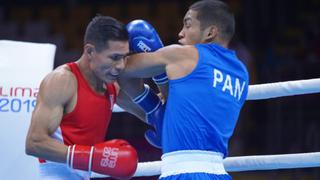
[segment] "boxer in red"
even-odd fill
[[[104,142],[112,111],[113,106],[117,99],[120,106],[133,113],[142,119],[144,118],[144,114],[119,88],[116,82],[118,76],[125,66],[127,56],[129,52],[128,38],[128,34],[125,26],[113,18],[105,16],[97,16],[88,25],[84,38],[84,50],[82,55],[78,61],[66,64],[59,67],[45,77],[41,83],[37,100],[37,104],[33,113],[31,122],[26,141],[26,153],[40,158],[40,171],[41,179],[89,179],[91,171],[123,179],[129,179],[134,173],[137,166],[138,159],[136,150],[126,141],[117,139]]]

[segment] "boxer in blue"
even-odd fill
[[[223,160],[227,155],[228,142],[235,128],[240,111],[246,99],[249,81],[247,69],[237,57],[234,51],[228,49],[228,44],[234,34],[235,24],[233,15],[226,4],[217,0],[202,0],[191,5],[184,18],[183,27],[179,35],[181,45],[173,45],[165,47],[151,53],[141,53],[129,56],[126,67],[122,75],[121,86],[132,98],[137,98],[140,102],[144,102],[143,107],[156,110],[151,112],[150,120],[155,128],[155,138],[162,139],[160,145],[163,151],[161,172],[160,179],[169,180],[174,179],[203,180],[207,179],[220,180],[232,179],[224,169]],[[156,98],[151,98],[149,89],[143,90],[142,84],[133,84],[134,81],[125,81],[126,78],[141,78],[154,76],[165,72],[169,77],[169,94],[166,105],[154,103]],[[139,27],[133,23],[134,27],[128,28],[132,49],[139,47],[138,43],[151,44],[158,43],[157,36],[149,37],[150,32],[140,31]],[[160,118],[165,108],[164,120]],[[160,112],[158,115],[153,112]],[[140,39],[134,41],[131,39]]]

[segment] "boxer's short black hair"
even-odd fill
[[[200,25],[202,29],[206,28],[212,25],[213,25],[217,26],[220,31],[220,35],[223,39],[227,40],[231,40],[234,34],[235,30],[235,20],[234,15],[227,4],[221,1],[217,0],[203,0],[195,3],[190,6],[189,9],[197,12],[197,18],[200,22]]]
[[[94,45],[97,51],[101,51],[108,48],[108,43],[110,40],[115,41],[128,41],[128,33],[125,25],[114,18],[108,16],[96,15],[87,26],[84,38],[84,44],[85,44],[89,43]]]

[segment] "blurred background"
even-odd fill
[[[320,78],[320,0],[226,0],[235,13],[237,32],[231,44],[231,48],[235,50],[242,61],[246,64],[250,74],[251,84],[256,84],[314,78]],[[58,46],[55,61],[55,67],[70,61],[76,61],[82,53],[84,31],[89,21],[97,14],[108,15],[120,20],[125,23],[135,19],[144,19],[150,22],[157,30],[165,45],[177,43],[178,34],[182,25],[182,19],[189,6],[196,1],[186,0],[165,0],[161,1],[133,0],[45,0],[0,0],[0,39],[47,43],[52,43]],[[258,101],[247,101],[243,110],[236,129],[229,146],[230,156],[315,152],[320,150],[320,117],[319,107],[320,94],[315,94]],[[114,113],[106,138],[125,138],[138,149],[140,161],[151,161],[160,159],[161,151],[150,146],[144,139],[143,134],[147,127],[135,117],[126,113]],[[235,180],[313,180],[320,179],[320,168],[315,168],[303,169],[231,173]],[[133,178],[136,179],[155,179],[158,177]]]

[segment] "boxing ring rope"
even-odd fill
[[[320,167],[320,152],[315,152],[311,153],[300,153],[292,154],[270,155],[246,156],[232,157],[225,158],[223,162],[225,168],[227,172],[253,171],[262,170],[289,169],[298,168],[303,168]],[[161,161],[155,161],[151,162],[143,162],[139,163],[136,171],[134,177],[148,176],[152,176],[159,175],[161,170]],[[98,178],[108,177],[97,173],[92,173],[91,177]]]
[[[303,168],[320,167],[320,152],[314,152],[310,153],[283,154],[277,155],[266,155],[248,156],[230,157],[226,158],[223,162],[226,171],[231,172],[247,171],[266,170],[284,169]],[[301,80],[281,82],[254,85],[250,85],[247,97],[247,100],[257,100],[274,98],[288,96],[307,94],[318,93],[320,92],[320,78],[315,79]],[[133,177],[146,176],[152,176],[159,175],[161,171],[161,161],[154,161],[152,162],[142,162],[138,163],[137,170]],[[91,176],[93,178],[102,178],[107,176],[100,174],[96,173],[92,173]]]
[[[298,95],[306,94],[319,93],[320,91],[320,78],[315,78],[317,79],[300,80],[281,82],[263,84],[251,85],[249,87],[247,98],[247,100],[252,100],[267,99],[280,97]]]
[[[306,94],[319,93],[320,91],[320,78],[314,78],[316,79],[301,80],[289,81],[272,83],[249,85],[247,100],[258,100],[275,98],[288,96],[301,95]],[[113,111],[116,112],[124,112],[121,108],[116,105]]]

